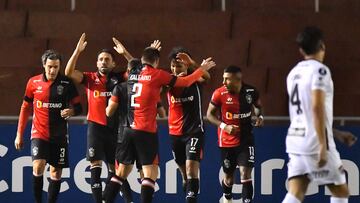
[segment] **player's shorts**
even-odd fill
[[[124,133],[124,139],[121,147],[117,153],[117,158],[118,162],[127,165],[134,164],[134,160],[138,161],[141,166],[146,165],[150,165],[154,164],[158,165],[159,162],[158,157],[158,137],[156,133],[151,133],[143,131],[135,130],[129,128],[125,128]]]
[[[68,154],[68,144],[66,143],[61,144],[59,143],[51,143],[51,142],[36,138],[31,139],[31,149],[32,161],[36,160],[43,159],[47,161],[51,166],[58,168],[67,168],[69,167]]]
[[[238,165],[241,166],[252,168],[254,167],[255,157],[255,150],[254,145],[240,145],[242,146],[232,147],[222,147],[220,148],[221,152],[221,156],[223,171],[228,174],[232,174],[235,170]]]
[[[121,157],[124,150],[123,149],[123,143],[121,142],[122,143],[118,143],[116,148],[115,161],[116,159],[116,164],[117,166],[120,162]],[[138,172],[142,170],[142,166],[139,161],[138,158],[135,158],[135,161],[136,167],[138,171]],[[129,163],[131,163],[130,161]]]
[[[204,135],[204,133],[200,133],[189,135],[181,135],[183,136],[170,135],[172,147],[173,154],[175,162],[179,165],[183,165],[185,164],[187,159],[188,160],[201,161],[203,153]]]
[[[87,160],[90,161],[104,160],[108,163],[113,164],[115,163],[115,156],[117,141],[117,136],[113,129],[110,128],[106,126],[98,124],[94,122],[89,121],[88,123],[87,142]]]
[[[328,153],[328,160],[325,166],[321,168],[318,167],[318,160],[319,154],[313,155],[305,155],[293,154],[289,153],[288,172],[288,179],[296,177],[305,175],[312,181],[319,185],[324,185],[331,184],[340,185],[346,183],[346,179],[345,172],[343,168],[339,153],[335,150],[329,150]]]

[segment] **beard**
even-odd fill
[[[111,72],[112,68],[106,67],[100,67],[99,70],[100,73],[105,74],[109,74],[107,73]]]

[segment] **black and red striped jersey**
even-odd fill
[[[228,125],[235,125],[239,126],[239,132],[236,133],[236,135],[232,135],[226,132],[222,129],[218,128],[218,143],[220,147],[232,147],[240,145],[242,139],[244,139],[244,136],[251,136],[253,127],[251,122],[251,118],[253,106],[260,106],[260,102],[259,95],[258,91],[253,87],[247,84],[243,83],[241,88],[240,93],[232,93],[227,90],[225,86],[223,86],[215,90],[212,96],[211,101],[212,104],[219,108],[221,113],[220,118],[221,121]]]
[[[195,83],[188,87],[173,87],[168,91],[167,96],[169,107],[168,123],[169,125],[169,135],[180,136],[187,134],[195,134],[200,132],[204,132],[202,107],[201,92],[201,86],[199,83]]]
[[[80,98],[77,90],[72,81],[68,78],[59,74],[54,81],[47,80],[45,74],[40,74],[29,79],[25,91],[24,101],[33,105],[33,119],[31,133],[31,138],[37,138],[53,142],[63,143],[67,141],[67,121],[61,117],[60,111],[71,106],[73,106],[76,115],[81,113],[82,109],[80,103]],[[24,128],[25,124],[20,121],[19,124],[18,129]]]
[[[105,110],[109,100],[111,96],[112,91],[117,84],[124,81],[123,73],[117,73],[111,72],[106,75],[102,75],[98,72],[83,72],[83,79],[82,83],[86,90],[88,106],[88,110],[87,119],[90,121],[106,126],[111,127],[111,128],[116,127],[117,123],[117,116],[115,115],[109,118],[106,116],[106,112]]]

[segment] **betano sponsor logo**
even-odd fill
[[[192,96],[181,98],[176,98],[173,96],[171,96],[171,103],[177,103],[190,102],[194,100],[194,96]]]
[[[235,119],[239,119],[246,118],[251,116],[251,112],[246,113],[234,114],[236,113],[226,112],[225,117],[226,115],[226,119],[231,120]]]
[[[54,108],[59,109],[57,108],[62,108],[62,103],[57,103],[43,102],[39,100],[37,100],[36,103],[36,107],[39,108]]]
[[[95,98],[102,97],[110,97],[111,96],[111,92],[103,92],[96,90],[94,92],[94,96]]]

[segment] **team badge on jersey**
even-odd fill
[[[60,85],[58,85],[57,88],[57,93],[58,95],[62,95],[64,90],[64,86]]]
[[[322,75],[326,75],[327,73],[326,69],[324,68],[320,68],[319,70],[319,74]]]
[[[246,100],[250,105],[252,102],[252,98],[250,94],[247,94],[246,96]]]

